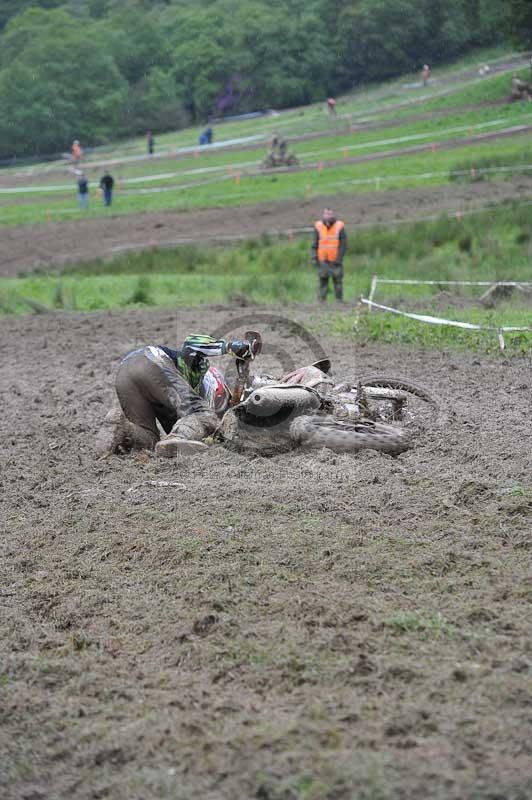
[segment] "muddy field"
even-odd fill
[[[347,223],[352,226],[438,215],[445,212],[460,212],[513,201],[523,202],[532,197],[532,178],[520,176],[507,181],[421,188],[398,191],[385,191],[252,205],[234,208],[218,208],[131,215],[24,226],[1,228],[0,276],[8,276],[38,268],[60,267],[64,263],[101,257],[108,258],[126,250],[175,245],[186,242],[221,242],[236,238],[257,237],[265,233],[285,233],[311,225],[326,204],[332,205]]]
[[[1,318],[2,449],[1,453],[2,553],[0,671],[0,794],[5,800],[190,799],[329,800],[525,800],[532,795],[531,484],[530,363],[372,347],[358,349],[337,339],[319,339],[344,376],[378,371],[401,374],[439,394],[457,413],[448,427],[421,436],[415,449],[395,459],[372,452],[349,457],[325,451],[252,460],[215,446],[205,456],[165,463],[147,455],[95,460],[92,441],[112,395],[113,376],[119,356],[140,343],[174,343],[191,330],[232,327],[230,309],[213,306],[210,310]],[[260,322],[267,342],[285,349],[291,325]],[[316,312],[299,306],[281,314],[304,321]],[[309,361],[307,344],[296,341],[294,360]],[[275,369],[274,356],[264,355],[264,367]]]

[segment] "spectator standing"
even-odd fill
[[[431,74],[431,70],[429,64],[425,64],[422,69],[421,76],[423,86],[427,86]]]
[[[80,160],[83,153],[79,140],[74,140],[71,147],[71,156],[73,164],[78,164]]]
[[[346,251],[347,241],[344,222],[336,219],[333,210],[325,208],[321,219],[314,224],[314,238],[311,248],[312,263],[317,267],[318,275],[318,297],[321,302],[326,301],[328,292],[329,281],[331,277],[334,287],[335,297],[338,302],[343,302],[343,259]]]
[[[89,204],[89,186],[88,181],[86,177],[82,171],[78,177],[77,183],[78,187],[78,204],[80,209],[84,210],[88,210]]]
[[[114,179],[107,170],[102,177],[100,181],[100,187],[102,191],[103,195],[104,206],[110,206],[112,202],[112,195],[114,184]]]
[[[152,133],[151,130],[147,132],[147,145],[148,153],[151,155],[155,154],[154,153],[154,138]]]
[[[207,126],[200,134],[198,140],[200,146],[208,145],[212,144],[213,138],[213,131],[211,127]]]

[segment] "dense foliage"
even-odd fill
[[[511,37],[518,46],[526,48],[532,48],[532,2],[529,0],[509,0],[508,7],[509,32]]]
[[[88,145],[151,129],[165,130],[217,116],[265,108],[302,104],[346,91],[362,82],[389,77],[399,73],[452,59],[470,48],[499,40],[506,11],[505,0],[385,0],[280,0],[62,0],[3,0],[0,6],[0,157],[64,150],[76,136]]]

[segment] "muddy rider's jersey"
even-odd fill
[[[163,346],[159,346],[171,359],[181,374],[194,390],[198,391],[202,380],[209,367],[208,356],[214,357],[224,355],[227,351],[227,345],[224,339],[217,340],[207,335],[192,334],[185,339],[183,346],[179,351]]]

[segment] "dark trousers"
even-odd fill
[[[106,206],[110,206],[112,201],[112,189],[104,188],[103,189],[103,197],[104,205]]]
[[[123,413],[129,421],[139,426],[151,435],[154,445],[159,439],[157,419],[167,434],[178,420],[193,413],[204,412],[216,419],[206,402],[196,393],[181,375],[169,357],[157,348],[146,347],[131,353],[123,359],[119,367],[116,380],[116,390]]]
[[[326,301],[329,287],[329,280],[332,279],[336,300],[340,302],[343,301],[343,265],[331,262],[322,261],[318,265],[318,296],[320,301]]]

